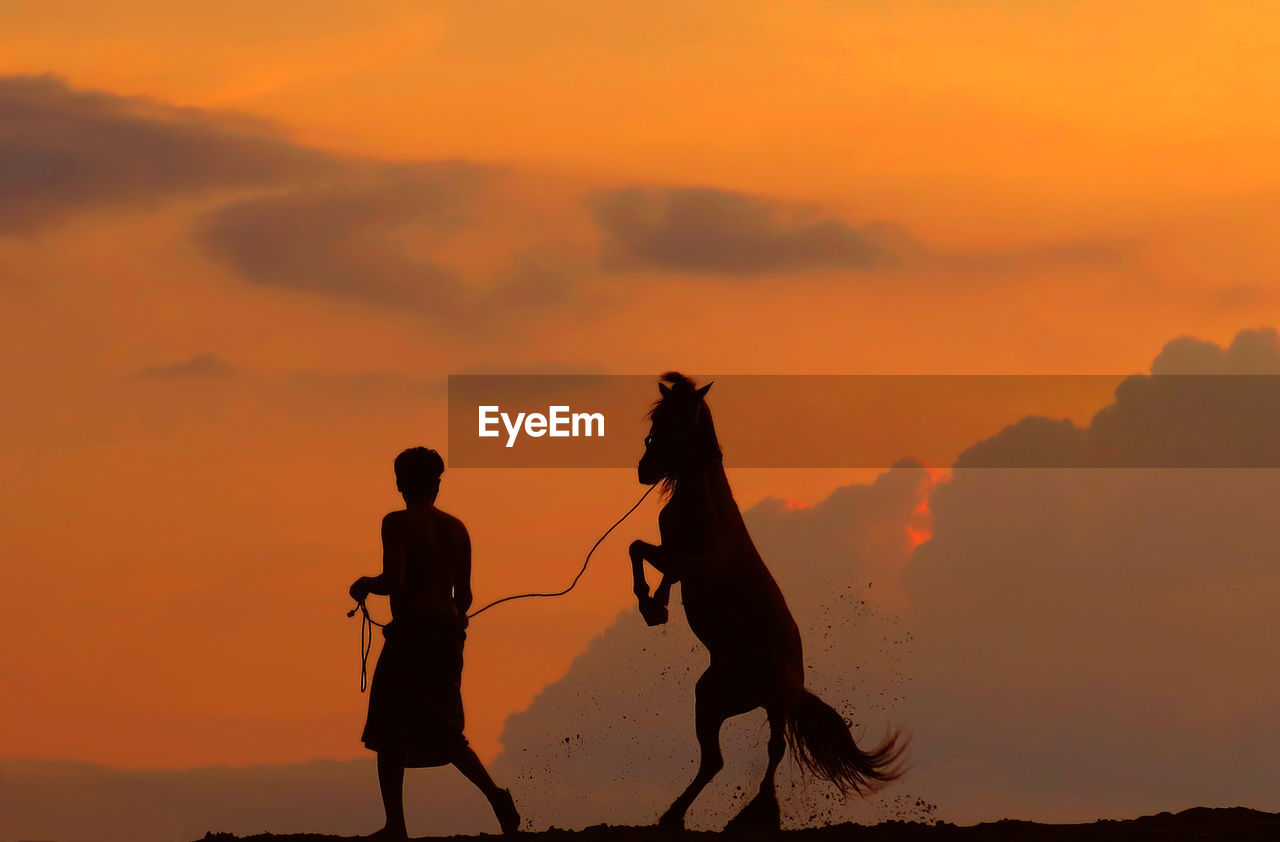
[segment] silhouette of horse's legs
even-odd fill
[[[692,781],[659,820],[659,826],[668,829],[681,829],[684,825],[684,817],[692,803],[711,780],[724,767],[719,737],[721,727],[726,719],[750,709],[750,705],[744,706],[734,701],[728,684],[718,670],[712,665],[698,681],[695,690],[695,730],[701,753],[699,767]]]
[[[671,568],[671,562],[661,546],[637,540],[629,546],[633,577],[633,590],[638,599],[640,612],[648,625],[652,626],[667,623],[668,615],[667,608],[671,586],[677,580]],[[664,577],[652,597],[644,573],[643,565],[646,560]]]
[[[767,708],[770,733],[768,744],[768,765],[758,793],[726,826],[726,830],[747,829],[778,829],[780,825],[780,811],[776,795],[775,779],[777,769],[784,755],[786,722],[785,711],[781,705],[774,704]]]

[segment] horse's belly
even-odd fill
[[[717,606],[716,602],[722,602],[724,596],[713,593],[702,594],[695,588],[688,588],[686,583],[682,583],[682,602],[689,627],[696,637],[711,651],[715,652],[731,645],[735,637],[733,625],[725,614],[723,604]]]
[[[771,612],[755,610],[748,604],[719,588],[705,590],[687,587],[687,583],[682,583],[682,601],[690,629],[711,653],[714,660],[744,661],[765,670],[769,664],[799,661],[801,657],[799,635],[789,613],[768,617]]]

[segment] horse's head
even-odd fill
[[[641,483],[651,485],[660,481],[673,481],[681,470],[720,460],[721,454],[705,397],[712,384],[697,388],[692,380],[678,373],[670,372],[660,377],[659,388],[662,397],[653,405],[649,415],[651,423],[649,433],[645,440],[646,450],[638,465],[638,478]]]

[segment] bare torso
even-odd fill
[[[392,588],[390,595],[392,615],[398,621],[423,621],[434,624],[460,625],[462,620],[458,607],[458,590],[467,589],[466,599],[469,603],[470,542],[465,527],[458,519],[431,506],[414,506],[388,514],[383,522],[384,550],[394,564],[393,554],[399,553],[404,572],[401,586]]]

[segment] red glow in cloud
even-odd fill
[[[932,516],[929,506],[931,495],[939,483],[944,482],[949,478],[949,471],[923,465],[929,479],[920,485],[920,499],[906,528],[908,543],[912,551],[932,537]]]

